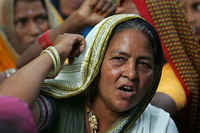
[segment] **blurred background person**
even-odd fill
[[[179,0],[181,5],[183,8],[186,14],[187,18],[187,19],[191,25],[194,32],[198,39],[200,40],[200,0]]]
[[[50,17],[48,17],[48,13],[44,1],[38,0],[2,0],[1,3],[1,10],[0,12],[2,17],[1,18],[0,22],[2,31],[0,35],[2,41],[0,43],[1,53],[0,62],[0,68],[2,68],[0,72],[0,81],[7,77],[11,74],[17,70],[15,70],[16,66],[16,63],[21,54],[28,48],[33,45],[37,37],[42,33],[46,31],[50,26],[50,22],[48,21],[51,21],[51,25],[53,26],[53,20],[50,20]],[[9,64],[10,65],[5,65],[5,64]]]

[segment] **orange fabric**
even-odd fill
[[[10,49],[8,48],[6,43],[2,36],[0,36],[0,72],[5,71],[7,69],[11,68],[15,68],[16,64],[16,60]]]
[[[185,106],[187,102],[186,95],[182,86],[178,79],[173,71],[173,70],[169,64],[167,64],[169,63],[165,64],[163,68],[162,73],[161,79],[158,87],[157,92],[161,92],[168,95],[169,96],[173,99],[176,104],[177,111],[178,110],[179,110],[185,107]]]

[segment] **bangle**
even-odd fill
[[[52,44],[48,38],[48,34],[50,31],[51,30],[47,30],[47,31],[38,37],[38,42],[40,46],[41,46],[43,50],[50,46],[53,46],[53,42]]]
[[[59,54],[56,49],[57,48],[55,48],[52,46],[51,46],[46,49],[42,51],[40,55],[43,55],[41,54],[47,53],[51,58],[53,62],[53,67],[54,69],[49,72],[48,77],[51,78],[55,77],[58,73],[61,68],[61,63]]]
[[[12,74],[16,72],[16,69],[14,67],[13,69],[9,69],[4,72],[4,73],[6,77],[7,78],[11,76]]]

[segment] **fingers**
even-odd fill
[[[88,1],[91,8],[94,9],[98,2],[98,0],[85,0]]]
[[[115,12],[117,7],[116,3],[115,5],[113,5],[106,10],[103,14],[104,17],[106,17],[110,15],[113,15]]]
[[[79,56],[84,49],[86,44],[85,40],[81,35],[78,35],[74,36],[74,38],[73,43],[71,51],[69,55],[71,57],[75,57]]]
[[[94,9],[95,12],[97,12],[101,11],[104,5],[105,0],[104,2],[104,0],[99,0]]]
[[[91,8],[97,13],[104,16],[104,17],[114,13],[115,9],[116,9],[117,5],[112,2],[112,0],[90,0],[91,3],[90,4]]]
[[[101,11],[99,12],[102,14],[106,13],[110,8],[112,8],[113,5],[112,2],[106,2],[104,6],[103,6]]]
[[[105,17],[106,17],[113,14],[115,12],[117,5],[112,2],[112,0],[99,0],[96,6],[95,7],[95,12],[96,12],[104,16]]]
[[[61,57],[63,57],[65,59],[67,57],[75,57],[79,56],[82,51],[84,50],[86,43],[84,39],[81,35],[75,34],[71,34],[65,33],[63,34],[58,36],[55,41],[55,47],[58,51]]]

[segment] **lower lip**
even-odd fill
[[[125,91],[119,90],[120,96],[121,98],[125,99],[129,99],[134,95],[136,94],[136,91],[127,92]]]

